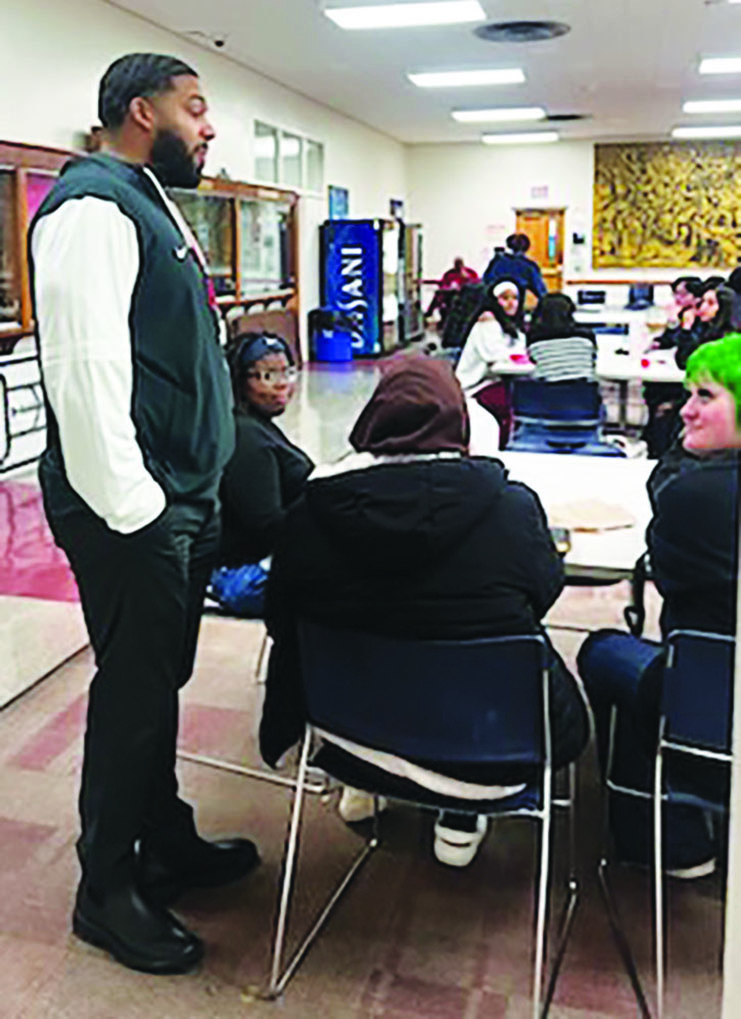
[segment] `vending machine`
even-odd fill
[[[421,295],[423,227],[419,224],[403,224],[400,275],[400,299],[401,303],[400,340],[403,345],[421,339],[424,334],[424,322]]]
[[[393,350],[400,342],[400,255],[402,239],[402,225],[396,220],[345,220],[327,220],[321,227],[321,257],[320,276],[322,305],[343,314],[352,324],[353,356],[376,356]]]

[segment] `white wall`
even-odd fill
[[[590,251],[594,149],[590,141],[534,146],[493,147],[480,144],[415,145],[407,148],[407,173],[411,218],[424,224],[424,275],[439,276],[450,264],[455,255],[461,254],[468,264],[480,271],[486,266],[495,245],[504,243],[505,238],[515,227],[515,207],[565,207],[565,259],[567,276],[577,269],[580,273],[591,267]],[[586,233],[587,243],[576,249],[571,244],[572,232]],[[544,188],[548,190],[545,197],[532,197]],[[580,268],[579,249],[583,254]]]
[[[458,253],[479,272],[487,265],[494,246],[502,243],[515,226],[515,208],[565,208],[564,277],[600,279],[664,279],[671,282],[679,273],[679,269],[592,269],[594,142],[581,141],[507,147],[487,146],[480,143],[407,146],[406,163],[411,218],[424,224],[424,275],[429,278],[439,277]],[[584,234],[584,245],[573,245],[572,233]],[[704,276],[723,270],[702,270],[697,274]]]
[[[4,101],[0,106],[0,140],[71,148],[96,121],[97,82],[111,61],[126,52],[141,50],[164,52],[179,56],[199,70],[210,105],[217,136],[212,145],[206,172],[213,173],[226,169],[232,178],[250,181],[253,177],[252,131],[254,118],[291,129],[325,144],[325,182],[350,189],[350,212],[353,217],[376,217],[388,215],[389,198],[405,198],[404,145],[238,65],[227,58],[194,45],[143,20],[97,0],[0,0],[0,64],[6,84]],[[318,304],[318,244],[315,227],[326,217],[326,192],[304,200],[299,221],[303,228],[300,270],[304,311]]]

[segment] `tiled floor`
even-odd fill
[[[259,1002],[251,991],[265,979],[288,800],[284,789],[182,762],[182,784],[206,835],[246,833],[258,841],[264,863],[247,881],[231,889],[192,895],[181,903],[181,915],[207,942],[207,958],[199,974],[160,979],[127,971],[69,934],[69,913],[76,884],[76,798],[86,688],[93,665],[85,649],[0,714],[0,1019],[135,1019],[198,1019],[208,1017],[271,1019],[529,1019],[530,942],[534,840],[528,824],[514,821],[497,822],[472,867],[459,873],[437,865],[431,855],[431,818],[393,804],[384,819],[384,844],[367,865],[279,1004]],[[263,631],[260,623],[205,617],[195,676],[185,691],[181,733],[183,747],[258,766],[254,737],[262,693],[253,673]],[[591,749],[582,761],[578,815],[582,899],[551,1014],[556,1019],[627,1019],[636,1015],[636,1005],[614,949],[594,878],[600,825],[599,792]],[[721,907],[718,888],[708,881],[671,887],[669,918],[671,938],[668,1016],[679,1019],[719,1015]],[[346,448],[347,425],[374,384],[374,367],[307,372],[285,425],[319,460],[334,457]],[[337,818],[333,803],[311,798],[294,917],[301,926],[358,846],[360,838]],[[558,628],[558,623],[589,628],[620,623],[628,589],[624,586],[567,589],[550,616],[559,650],[571,662],[583,635]],[[627,870],[615,874],[615,885],[642,973],[650,974],[650,884],[645,873]],[[35,611],[44,601],[14,597],[0,602],[0,611],[17,619],[17,647],[31,660],[39,643],[56,646],[56,622],[21,610],[28,603]],[[556,878],[562,877],[563,839],[559,830],[555,854]],[[651,628],[655,627],[657,604],[651,599]]]

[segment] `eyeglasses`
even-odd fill
[[[298,370],[294,367],[290,367],[286,369],[280,369],[254,370],[247,373],[247,378],[253,379],[257,381],[261,381],[268,385],[274,385],[280,382],[286,382],[291,383],[296,381],[298,377]]]

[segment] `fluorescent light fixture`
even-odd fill
[[[704,126],[690,127],[684,126],[674,128],[671,133],[674,138],[683,139],[720,138],[741,138],[741,125],[726,125],[724,126]]]
[[[460,87],[493,85],[520,84],[525,82],[524,72],[519,67],[509,69],[485,69],[443,72],[415,73],[409,73],[407,76],[414,85],[424,88]]]
[[[707,75],[720,74],[734,74],[741,73],[741,57],[726,57],[722,58],[705,58],[700,61],[699,69],[699,73]]]
[[[487,109],[457,110],[452,112],[452,117],[459,122],[470,123],[500,122],[511,121],[531,121],[544,119],[546,115],[545,110],[540,107],[533,107],[509,108],[503,107]]]
[[[325,8],[324,13],[340,27],[349,30],[439,25],[479,21],[486,20],[486,15],[478,0],[431,0],[431,2],[392,3],[366,6]]]
[[[741,99],[729,99],[727,100],[686,101],[682,108],[684,113],[691,114],[722,113],[732,113],[741,111]],[[741,0],[737,0],[740,4]]]
[[[541,132],[506,133],[486,134],[482,135],[482,142],[489,145],[528,144],[550,143],[559,141],[559,133],[555,131],[540,131]]]

